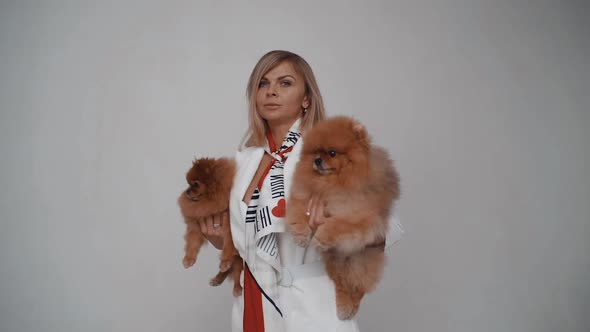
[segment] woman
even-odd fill
[[[232,313],[232,331],[256,332],[269,331],[358,331],[355,319],[343,321],[337,319],[333,284],[327,275],[316,251],[297,246],[285,230],[285,202],[290,189],[290,181],[302,146],[301,133],[325,117],[322,98],[312,70],[306,61],[298,55],[285,51],[271,51],[260,59],[250,76],[247,89],[249,104],[249,128],[243,148],[235,155],[238,166],[230,199],[230,217],[226,214],[207,218],[201,222],[202,231],[216,247],[221,247],[222,228],[231,226],[234,243],[245,263],[243,275],[244,295],[236,299]],[[321,204],[310,202],[311,225],[315,227],[317,217],[322,215]]]

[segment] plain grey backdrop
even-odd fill
[[[232,298],[229,283],[215,289],[208,285],[218,260],[211,247],[203,252],[195,269],[182,268],[184,227],[175,200],[184,185],[184,174],[195,156],[232,156],[246,128],[245,85],[257,59],[271,49],[287,49],[301,54],[314,68],[329,114],[351,114],[366,125],[377,143],[387,148],[398,164],[404,192],[398,210],[407,236],[391,249],[385,276],[378,289],[365,299],[358,317],[362,331],[589,331],[590,325],[590,7],[586,1],[469,1],[465,0],[327,1],[2,1],[0,5],[0,181],[0,330],[8,332],[46,331],[228,331]]]

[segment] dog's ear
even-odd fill
[[[368,148],[369,148],[370,144],[370,138],[366,129],[361,123],[354,121],[352,125],[352,129],[356,139],[363,147]]]

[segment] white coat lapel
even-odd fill
[[[251,182],[259,166],[264,154],[263,148],[259,147],[251,147],[238,152],[236,155],[237,170],[234,181],[232,192],[232,200],[236,200],[243,203],[243,199],[247,189]],[[242,222],[246,215],[245,209],[242,213]]]
[[[263,147],[250,147],[236,153],[236,172],[232,189],[230,196],[230,219],[234,242],[235,247],[237,248],[241,256],[245,258],[245,219],[248,206],[243,201],[243,197],[257,170],[264,153]]]

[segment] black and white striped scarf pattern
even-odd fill
[[[285,163],[294,146],[301,136],[299,129],[299,120],[292,126],[283,140],[281,145],[277,150],[274,146],[274,141],[270,133],[267,134],[267,144],[263,150],[274,159],[269,167],[261,179],[251,198],[246,217],[246,222],[254,223],[254,238],[256,245],[256,255],[260,257],[278,271],[282,270],[278,250],[277,233],[285,232],[286,226],[285,216],[286,212],[285,187],[284,176],[283,172]]]

